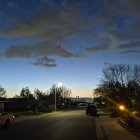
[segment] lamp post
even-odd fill
[[[57,87],[61,87],[62,85],[62,83],[57,83],[59,84],[55,86],[55,112],[57,109],[57,95],[56,91]]]
[[[56,110],[56,86],[55,88],[55,112]]]

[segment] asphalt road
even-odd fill
[[[52,115],[42,117],[37,119],[29,120],[24,121],[16,122],[11,126],[9,128],[3,129],[1,127],[0,132],[0,140],[96,140],[96,125],[95,118],[90,116],[86,116],[85,114],[85,110],[77,110],[73,111],[68,111],[56,113]]]

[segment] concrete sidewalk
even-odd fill
[[[112,118],[108,115],[101,115],[100,117],[96,119],[97,125],[97,140],[139,140],[136,136],[132,134],[122,127],[121,126],[119,123],[118,125],[117,118]]]

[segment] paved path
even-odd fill
[[[108,140],[140,140],[137,137],[125,129],[118,123],[116,118],[112,118],[108,116],[110,115],[101,115],[97,120],[99,129],[97,130],[98,132],[97,131],[97,136],[99,140],[102,139],[108,138],[106,139]],[[103,114],[103,112],[100,113]]]

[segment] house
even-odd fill
[[[0,102],[0,113],[4,111],[6,101],[2,100]]]

